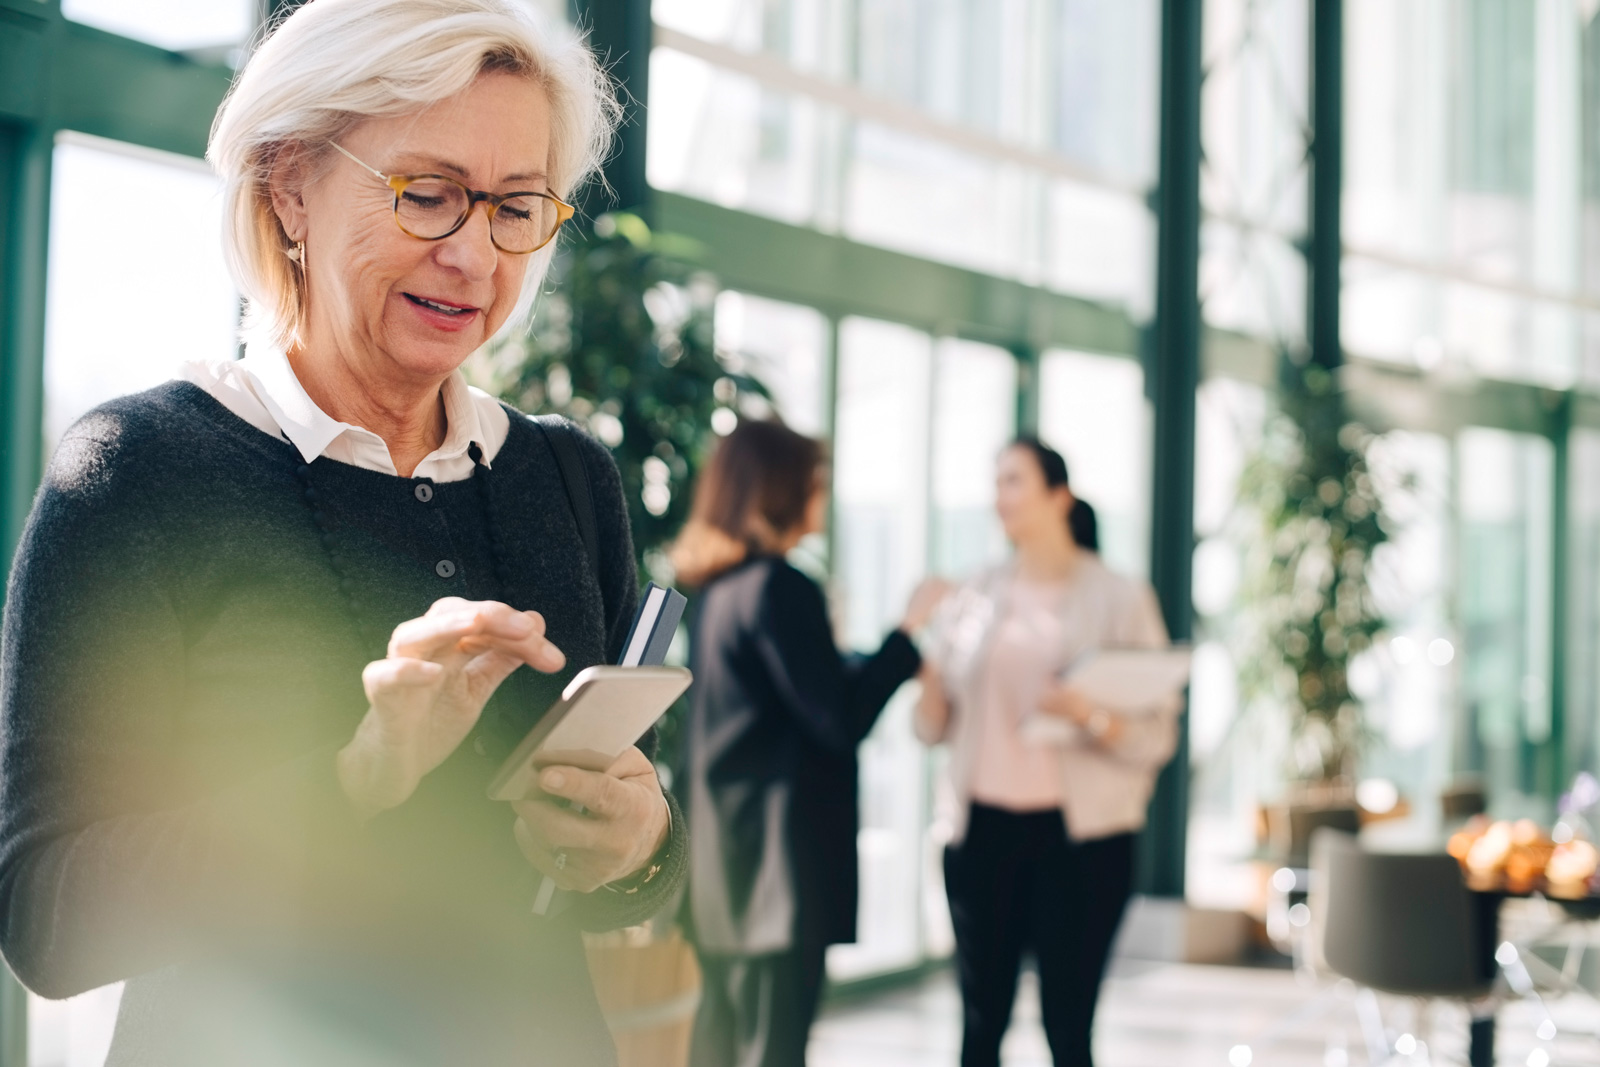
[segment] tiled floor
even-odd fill
[[[1249,1044],[1251,1067],[1365,1067],[1373,1062],[1364,1043],[1353,989],[1302,983],[1289,971],[1125,962],[1117,965],[1103,996],[1095,1040],[1098,1067],[1228,1067],[1233,1046]],[[913,987],[831,1006],[817,1025],[810,1049],[810,1067],[942,1067],[956,1064],[960,1031],[958,994],[947,971]],[[1501,1010],[1497,1062],[1502,1067],[1600,1067],[1600,1004],[1570,996],[1548,1005],[1559,1032],[1553,1040],[1541,1040],[1535,1032],[1544,1018],[1533,1002],[1512,1004]],[[1050,1067],[1049,1053],[1038,1020],[1036,993],[1029,975],[1020,994],[1012,1029],[1004,1047],[1005,1067]],[[1465,1017],[1464,1011],[1445,1004],[1436,1010],[1433,1064],[1465,1060]],[[1383,1023],[1394,1037],[1412,1026],[1411,1004],[1387,1000],[1381,1004]],[[1390,1060],[1396,1064],[1429,1063],[1421,1055]]]

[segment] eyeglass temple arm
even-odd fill
[[[355,156],[336,142],[330,140],[328,143],[345,156],[367,171],[373,174],[381,180],[387,183],[391,180],[389,175],[384,174]]]

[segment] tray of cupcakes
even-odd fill
[[[1469,888],[1476,891],[1526,895],[1541,893],[1552,898],[1569,901],[1600,900],[1600,852],[1592,841],[1573,834],[1567,824],[1558,824],[1553,836],[1531,819],[1493,821],[1482,815],[1474,817],[1448,840],[1447,850],[1460,862]]]

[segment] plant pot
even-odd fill
[[[1296,789],[1282,801],[1265,807],[1266,841],[1268,853],[1285,867],[1303,869],[1309,865],[1310,840],[1315,830],[1324,827],[1354,834],[1360,831],[1361,814],[1352,789],[1347,785],[1335,782],[1307,784]]]

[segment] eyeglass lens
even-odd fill
[[[470,206],[469,196],[464,187],[443,179],[423,178],[408,183],[396,201],[396,218],[403,229],[418,238],[435,239],[448,235],[463,220]],[[495,243],[505,251],[516,253],[533,251],[552,238],[560,223],[556,204],[548,198],[530,195],[507,198],[492,215],[491,235]]]

